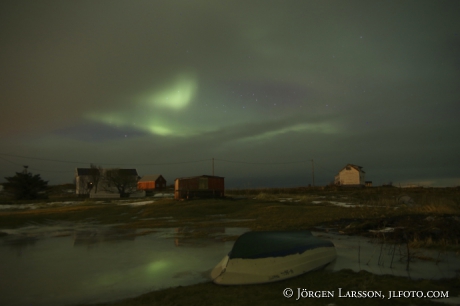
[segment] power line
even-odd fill
[[[329,169],[317,164],[315,161],[313,161],[314,165],[320,168],[332,173],[336,173],[337,171],[338,170],[333,170]]]
[[[33,167],[28,166],[29,169],[32,169],[36,171],[47,172],[63,173],[67,173],[74,172],[74,170],[66,170],[62,171],[50,170],[46,170],[40,169]],[[0,157],[0,159],[10,163],[14,165],[20,166],[23,167],[25,167],[21,164],[16,163],[4,158]]]
[[[309,163],[313,160],[306,160],[286,162],[252,162],[232,160],[220,159],[215,158],[209,159],[193,160],[189,161],[177,162],[155,163],[139,163],[135,164],[117,163],[102,163],[83,161],[60,160],[56,159],[40,158],[28,156],[0,153],[0,156],[7,156],[32,160],[38,160],[43,161],[63,163],[72,164],[99,164],[107,166],[112,166],[116,165],[121,166],[153,166],[172,165],[189,164],[191,163],[208,162],[211,160],[214,165],[214,161],[218,161],[228,163],[238,164],[259,165],[279,165],[298,164]],[[38,169],[34,167],[30,168],[38,171],[55,172],[73,172],[71,171],[66,171],[44,170]],[[23,165],[11,161],[2,157],[0,157],[3,160],[15,165],[21,166]],[[313,161],[314,165],[319,167],[330,172],[335,172],[321,166],[317,164],[317,162]]]
[[[0,155],[4,156],[8,156],[28,159],[45,161],[65,163],[74,164],[89,164],[94,163],[92,164],[115,165],[126,165],[137,166],[160,165],[166,165],[181,164],[202,162],[209,161],[209,159],[196,160],[180,162],[156,163],[131,164],[115,163],[103,163],[85,162],[79,161],[59,160],[53,159],[39,158],[27,156],[8,154],[0,153]],[[283,164],[290,164],[303,163],[310,162],[307,160],[303,161],[283,162],[256,162],[236,161],[220,159],[214,159],[215,161],[219,161],[231,163],[250,164],[268,165]]]
[[[135,164],[129,163],[131,164],[119,163],[111,163],[87,162],[77,161],[59,160],[33,157],[9,154],[0,153],[0,155],[5,156],[15,157],[28,159],[55,162],[73,164],[92,164],[90,163],[96,164],[111,165],[132,166],[141,166],[162,165],[169,165],[180,164],[195,163],[209,161],[209,159],[197,160],[180,162],[158,163],[153,163]]]
[[[183,164],[196,163],[203,162],[207,162],[210,160],[208,159],[204,159],[202,160],[187,161],[181,162],[177,162],[161,163],[157,163],[139,164],[104,164],[107,165],[125,165],[142,166],[161,165],[170,165]]]
[[[21,164],[16,163],[4,158],[0,157],[0,159],[15,165],[22,166]]]
[[[50,161],[55,162],[68,163],[79,164],[83,164],[83,162],[71,161],[54,160],[52,159],[37,158],[35,157],[25,156],[9,154],[0,153],[0,155],[4,156],[17,157],[22,158],[35,160]]]

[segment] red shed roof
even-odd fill
[[[163,176],[161,175],[145,175],[138,181],[141,182],[155,181],[159,178]]]

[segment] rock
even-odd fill
[[[413,206],[415,203],[413,199],[410,196],[406,195],[402,195],[397,198],[397,203],[401,204],[405,204],[409,206]]]

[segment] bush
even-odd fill
[[[41,179],[40,175],[33,175],[30,173],[16,173],[16,175],[12,177],[4,177],[8,181],[3,184],[4,188],[4,192],[8,195],[12,196],[15,200],[28,200],[42,198],[47,198],[46,191],[48,187],[48,182]]]

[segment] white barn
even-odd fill
[[[88,196],[91,198],[119,198],[120,196],[118,189],[109,182],[106,179],[107,172],[115,169],[82,168],[76,168],[75,176],[76,186],[76,194]],[[138,173],[136,169],[117,169],[122,175],[127,177],[127,180],[131,180],[136,182],[136,184],[126,190],[130,195],[132,197],[140,197],[145,196],[145,192],[136,192],[137,182],[139,178]],[[94,181],[97,180],[97,183]]]
[[[335,185],[342,186],[364,186],[365,184],[365,172],[363,171],[361,166],[359,166],[352,164],[348,164],[343,168],[342,168],[336,176],[334,181]]]

